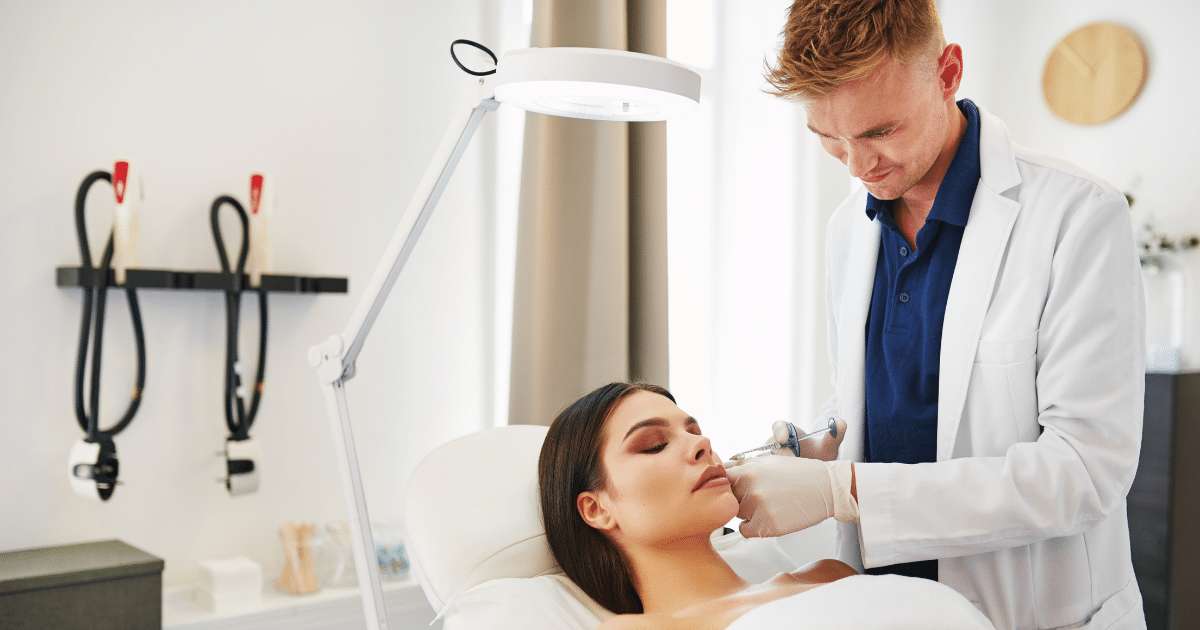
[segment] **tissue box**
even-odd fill
[[[199,562],[202,570],[202,580],[197,594],[198,602],[219,614],[256,608],[261,604],[262,582],[262,571],[259,564],[247,558],[241,557],[233,557]]]
[[[104,541],[15,551],[0,553],[0,625],[7,630],[57,629],[120,630],[161,629],[162,607],[161,575],[164,565],[163,560],[117,540]]]

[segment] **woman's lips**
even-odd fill
[[[700,486],[697,490],[702,489],[716,487],[727,486],[731,485],[727,477],[714,477]]]
[[[708,487],[716,487],[724,485],[729,485],[729,481],[723,466],[717,465],[710,465],[701,474],[693,488],[693,492]]]

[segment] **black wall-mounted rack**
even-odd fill
[[[114,272],[110,270],[103,284],[111,288],[120,288],[230,291],[239,288],[251,291],[248,274],[238,278],[234,274],[215,271],[184,271],[131,268],[126,270],[126,283],[121,285],[116,284]],[[289,293],[348,293],[348,279],[343,277],[322,277],[287,275],[262,274],[260,288],[268,292]],[[56,268],[56,285],[63,288],[94,287],[101,285],[100,271],[96,270],[87,270],[77,266],[61,266]]]

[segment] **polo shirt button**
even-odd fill
[[[910,301],[910,297],[908,293],[903,292],[898,295],[899,302],[903,303],[907,303]]]
[[[903,245],[899,247],[899,254],[902,256],[907,256],[909,252],[909,250],[905,245],[904,247]]]

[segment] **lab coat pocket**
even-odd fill
[[[1002,456],[1010,445],[1017,439],[1011,419],[1013,413],[1006,372],[1007,366],[1001,364],[977,363],[972,367],[967,398],[965,402],[963,422],[960,424],[956,450],[979,457]]]
[[[1053,630],[1084,629],[1089,630],[1134,629],[1145,630],[1146,624],[1142,607],[1142,598],[1136,580],[1132,579],[1116,593],[1110,596],[1093,612],[1082,620],[1064,625],[1046,626],[1038,626]]]
[[[1087,549],[1082,536],[1076,535],[1044,540],[1028,546],[1031,570],[1030,595],[1035,604],[1034,609],[1038,628],[1069,628],[1088,616],[1092,596],[1093,580],[1086,570],[1090,565]],[[1074,575],[1072,579],[1064,579],[1064,575]]]
[[[1036,438],[1036,395],[1034,383],[1036,336],[1010,340],[980,339],[970,380],[965,409],[966,421],[960,429],[960,441],[965,437],[970,447],[968,452],[976,456],[1002,456],[1009,446],[1017,442]]]
[[[1103,602],[1099,609],[1091,617],[1085,627],[1091,630],[1104,630],[1114,628],[1144,629],[1146,627],[1140,590],[1136,580],[1131,579],[1128,584]]]

